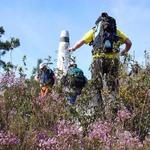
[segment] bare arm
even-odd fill
[[[125,43],[125,48],[121,51],[121,55],[126,55],[130,49],[132,45],[132,41],[131,43],[130,39],[127,38],[124,43]]]
[[[85,41],[81,39],[82,40],[79,40],[76,44],[75,42],[74,46],[69,48],[68,50],[70,51],[74,51],[79,48],[86,43],[85,42]]]

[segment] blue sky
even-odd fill
[[[73,1],[65,0],[5,0],[0,0],[0,9],[1,11],[0,16],[1,20],[0,22],[0,26],[3,26],[6,32],[3,38],[8,39],[12,37],[20,38],[21,46],[13,51],[12,56],[12,63],[22,65],[22,62],[21,62],[23,55],[27,55],[27,64],[29,69],[27,73],[30,74],[33,66],[36,66],[37,58],[45,58],[49,55],[51,56],[54,63],[52,68],[57,66],[55,61],[57,58],[57,52],[59,41],[59,35],[62,30],[68,30],[70,34],[70,42],[71,46],[83,36],[89,29],[93,27],[95,21],[102,11],[107,11],[111,15],[116,18],[118,28],[122,30],[131,40],[133,44],[132,48],[130,51],[131,55],[135,50],[135,57],[141,64],[144,60],[144,49],[150,50],[150,37],[149,39],[150,31],[150,0],[84,0],[75,0]],[[90,77],[90,73],[88,70],[90,66],[92,60],[91,53],[91,47],[85,45],[74,53],[79,67],[83,69],[87,77]],[[10,52],[4,57],[1,59],[10,61]]]

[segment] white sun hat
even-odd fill
[[[47,65],[45,63],[41,63],[39,66],[40,70],[41,69]]]

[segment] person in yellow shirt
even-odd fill
[[[110,51],[106,52],[101,43],[102,40],[97,39],[99,38],[98,35],[101,36],[100,30],[102,32],[100,28],[101,28],[102,24],[102,19],[103,15],[108,17],[111,18],[107,13],[102,13],[100,17],[97,20],[95,24],[96,24],[96,26],[90,30],[84,35],[82,39],[75,43],[74,46],[71,47],[67,50],[72,51],[74,51],[79,48],[85,44],[93,45],[92,54],[93,58],[93,62],[91,66],[92,82],[93,80],[95,90],[99,91],[96,93],[101,93],[101,88],[102,90],[103,85],[102,81],[104,76],[105,75],[107,85],[111,92],[113,92],[117,93],[118,91],[118,78],[119,58],[119,51],[121,56],[126,55],[131,47],[132,44],[130,39],[121,31],[116,27],[116,31],[113,32],[112,31],[112,35],[116,32],[115,39],[113,35],[112,38],[115,42],[107,40],[109,41],[106,41],[111,43],[106,43],[113,48],[112,49],[111,53]],[[126,44],[125,45],[124,49],[120,52],[119,48],[122,44]],[[108,48],[108,50],[111,50],[111,48]],[[98,96],[101,97],[101,94]],[[111,35],[111,34],[107,33],[107,34]],[[110,37],[106,38],[109,39],[109,38]],[[96,45],[101,45],[99,46]]]

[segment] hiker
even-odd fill
[[[77,96],[81,94],[81,92],[87,81],[86,77],[84,75],[83,71],[76,66],[78,65],[74,63],[70,63],[69,67],[68,65],[68,70],[66,75],[62,77],[62,83],[64,86],[66,90],[65,90],[67,94],[67,100],[69,104],[75,104]]]
[[[131,70],[128,75],[130,76],[134,76],[133,77],[139,74],[139,73],[141,69],[138,63],[133,64],[131,66]]]
[[[49,69],[45,63],[41,63],[39,66],[39,70],[38,79],[40,83],[41,88],[40,95],[41,96],[46,96],[50,91],[53,86],[55,81],[55,77],[54,72],[50,69]]]
[[[88,44],[93,46],[92,54],[93,58],[93,62],[91,66],[91,70],[93,85],[94,91],[96,91],[98,97],[98,101],[102,101],[101,92],[102,87],[103,89],[103,84],[102,82],[105,75],[106,79],[106,84],[111,93],[118,93],[118,79],[119,59],[119,51],[121,56],[126,56],[132,44],[129,38],[121,31],[116,27],[116,23],[115,19],[111,17],[105,12],[103,12],[98,18],[95,23],[95,27],[94,27],[85,34],[82,39],[77,42],[74,46],[69,48],[68,50],[71,51],[69,52],[74,51],[79,48],[84,44]],[[120,51],[119,47],[123,44],[125,44],[125,48],[121,51]]]

